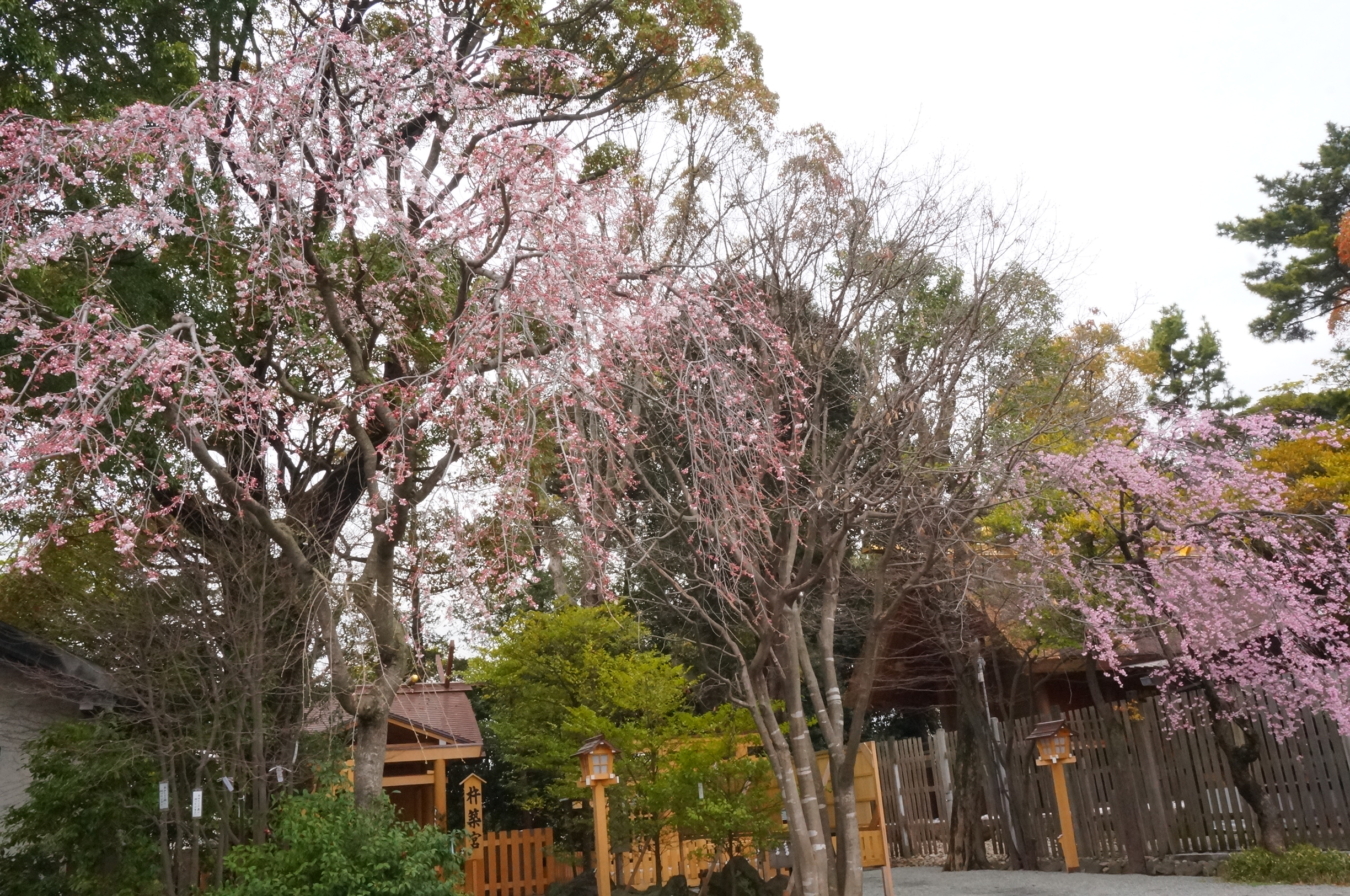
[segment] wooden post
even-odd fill
[[[1061,830],[1060,841],[1067,872],[1076,872],[1080,870],[1064,766],[1059,762],[1051,766]]]
[[[874,784],[876,793],[876,804],[880,828],[883,858],[882,873],[885,896],[894,896],[890,854],[884,802],[883,785],[880,766],[875,741],[867,743],[872,763]]]
[[[448,812],[446,781],[446,762],[444,758],[438,758],[433,761],[434,814],[433,818],[436,825],[442,830],[448,830],[447,810]]]
[[[603,784],[592,784],[596,858],[595,862],[597,891],[597,896],[611,896],[611,886],[610,875],[613,870],[613,858],[610,852],[607,824],[607,807]]]
[[[950,822],[953,799],[954,795],[948,753],[947,734],[945,729],[939,728],[932,734],[933,754],[936,773],[935,777],[940,793],[939,806],[941,821]]]

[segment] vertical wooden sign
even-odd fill
[[[473,860],[481,843],[483,834],[483,779],[475,774],[471,774],[462,781],[464,812],[464,824],[468,837],[468,848],[474,851],[467,856],[466,861]]]
[[[484,780],[474,773],[462,780],[464,815],[464,828],[467,834],[466,846],[468,850],[464,860],[464,875],[466,891],[471,894],[481,892],[479,884],[483,876],[481,856],[478,851],[482,843],[484,814],[483,812]]]

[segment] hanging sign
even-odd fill
[[[158,790],[159,792],[159,809],[162,811],[167,811],[169,807],[169,786],[167,781],[160,781]]]
[[[197,819],[202,817],[203,797],[203,791],[199,789],[192,790],[192,802],[191,806],[192,818]]]

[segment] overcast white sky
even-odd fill
[[[1256,212],[1262,200],[1253,175],[1282,173],[1315,156],[1327,121],[1350,122],[1350,2],[1297,2],[932,2],[741,0],[746,25],[764,48],[767,81],[780,97],[784,128],[820,122],[850,143],[912,143],[916,163],[941,153],[963,158],[969,175],[1007,193],[1018,183],[1052,214],[1057,233],[1083,251],[1069,301],[1080,307],[1096,306],[1117,319],[1129,313],[1138,297],[1146,303],[1129,324],[1139,336],[1163,304],[1180,303],[1196,330],[1204,315],[1220,333],[1233,382],[1251,396],[1272,383],[1308,376],[1331,342],[1267,346],[1250,337],[1246,326],[1264,307],[1239,278],[1257,262],[1259,253],[1216,236],[1215,223]]]

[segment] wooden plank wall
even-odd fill
[[[1143,805],[1142,819],[1147,850],[1153,856],[1240,850],[1257,844],[1254,819],[1233,786],[1227,765],[1211,729],[1206,706],[1197,697],[1184,707],[1176,726],[1168,723],[1152,698],[1117,704],[1111,709],[1123,723],[1127,753],[1125,767],[1108,759],[1104,723],[1093,708],[1068,713],[1077,762],[1066,769],[1080,854],[1104,862],[1123,861],[1123,846],[1113,803],[1121,774],[1134,774]],[[1350,849],[1350,742],[1324,714],[1304,713],[1302,728],[1282,742],[1263,729],[1258,775],[1276,805],[1290,842],[1307,842],[1325,848]],[[946,768],[941,746],[951,744],[951,735],[939,732],[930,737],[877,743],[893,859],[942,854],[945,848],[948,796],[942,785]],[[1024,826],[1034,840],[1040,859],[1059,859],[1059,824],[1049,770],[1034,765],[1034,754],[1027,754],[1025,765],[1007,770],[1026,784]],[[1013,740],[1024,739],[1035,722],[1020,718],[1007,727]],[[1001,852],[1001,831],[990,832],[994,853]]]

